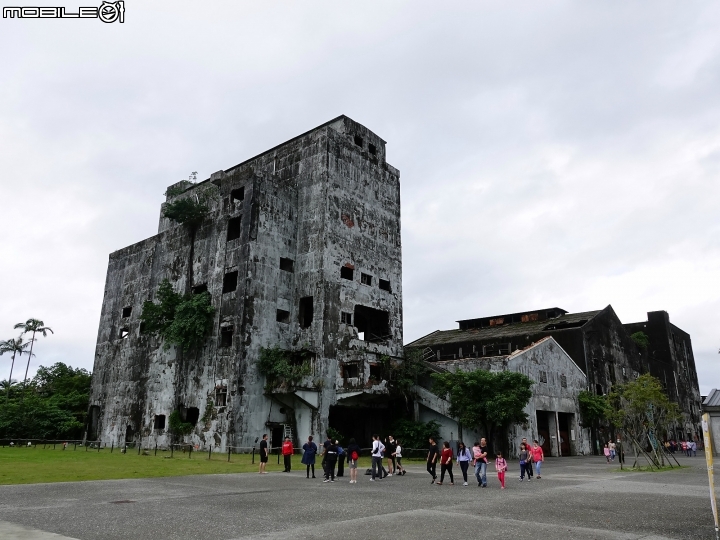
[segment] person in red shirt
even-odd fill
[[[541,479],[540,472],[541,474],[541,465],[544,459],[544,454],[542,449],[539,444],[538,440],[534,440],[533,445],[530,451],[532,457],[532,461],[534,462],[537,475],[537,479]]]
[[[453,452],[450,446],[448,441],[443,442],[443,448],[441,452],[441,477],[440,482],[437,482],[436,485],[442,485],[446,472],[448,473],[450,481],[450,485],[454,485],[452,469],[453,465]]]
[[[289,437],[286,437],[284,442],[282,446],[282,454],[283,454],[285,470],[283,472],[291,472],[291,459],[294,452],[293,445]]]

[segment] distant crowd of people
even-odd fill
[[[697,453],[698,445],[696,441],[692,440],[683,440],[678,443],[674,439],[669,441],[665,441],[664,445],[667,451],[671,453],[674,453],[679,450],[683,453],[688,457],[696,457]]]
[[[463,486],[468,486],[468,472],[472,465],[479,488],[487,488],[487,469],[489,461],[487,443],[485,438],[475,442],[471,449],[460,440],[456,456],[448,441],[444,441],[441,450],[435,439],[431,437],[426,458],[426,468],[432,478],[431,483],[440,486],[444,484],[446,474],[449,480],[449,485],[454,485],[453,466],[455,462],[460,468],[463,479]],[[322,452],[310,435],[307,441],[302,447],[303,452],[301,461],[306,467],[306,478],[316,478],[315,473],[316,456],[320,455],[324,482],[335,482],[336,477],[343,477],[346,461],[349,469],[351,484],[357,483],[357,472],[361,449],[354,438],[350,440],[346,448],[328,436],[322,446]],[[371,455],[370,481],[379,481],[391,476],[404,476],[407,472],[402,463],[403,449],[401,442],[390,435],[383,442],[376,433],[372,438]],[[541,480],[541,467],[544,460],[544,453],[537,439],[531,444],[523,437],[519,450],[519,481],[529,481],[535,476]],[[501,489],[505,489],[505,480],[508,464],[501,452],[496,452],[494,463]],[[291,459],[295,449],[290,438],[286,437],[280,449],[284,459],[284,472],[290,472],[292,464]],[[269,457],[268,435],[264,434],[260,443],[260,474],[267,474],[266,467]],[[440,462],[440,480],[438,481],[436,468]],[[385,470],[384,461],[388,464]]]

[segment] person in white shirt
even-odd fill
[[[371,453],[372,465],[372,474],[371,481],[379,480],[387,476],[387,472],[384,469],[382,462],[385,447],[380,440],[379,435],[373,435],[373,440]],[[379,477],[377,472],[379,469]]]
[[[402,449],[401,444],[399,440],[395,440],[396,445],[395,450],[392,455],[395,459],[396,463],[396,475],[405,475],[406,471],[402,465]]]

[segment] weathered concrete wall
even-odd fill
[[[173,197],[190,197],[202,189],[212,190],[211,212],[192,240],[187,229],[161,216],[158,235],[110,255],[94,368],[90,435],[120,445],[128,437],[149,444],[168,444],[168,428],[154,429],[154,416],[197,407],[201,419],[185,441],[203,447],[250,446],[256,437],[283,423],[295,428],[297,439],[326,431],[329,407],[337,402],[337,393],[359,388],[362,393],[386,393],[386,389],[370,380],[370,367],[381,355],[398,356],[402,353],[402,306],[399,172],[385,162],[385,141],[347,117],[341,117],[198,184],[178,183],[186,192]],[[179,293],[205,285],[217,310],[213,331],[202,350],[190,355],[163,348],[160,340],[139,333],[139,318],[144,300],[153,300],[160,282],[167,277]],[[276,346],[286,349],[306,349],[314,352],[313,372],[295,393],[267,392],[256,365],[261,349]],[[373,342],[358,339],[354,308],[359,305],[387,312],[387,334]],[[312,297],[312,324],[301,324],[301,298]],[[342,376],[341,362],[357,363],[360,372],[354,381]],[[228,221],[240,217],[241,237],[227,241]],[[223,293],[223,276],[238,271],[237,290]],[[341,278],[340,269],[344,264],[355,267],[353,280]],[[233,329],[231,346],[221,346],[222,332]],[[292,260],[292,270],[280,268],[280,258]],[[218,406],[218,396],[227,391],[227,405]],[[378,287],[381,278],[390,282],[390,292]],[[129,317],[121,318],[124,306],[133,308]],[[240,188],[245,189],[242,201],[232,195]],[[370,284],[361,283],[361,273],[371,276]],[[120,329],[129,329],[128,336],[120,339]],[[351,314],[352,321],[342,320],[342,312]],[[279,309],[290,314],[280,320]]]

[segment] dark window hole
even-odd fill
[[[245,193],[245,189],[244,187],[240,187],[231,191],[231,199],[234,201],[243,201],[244,199]]]
[[[361,273],[361,282],[362,284],[371,286],[372,284],[372,276],[364,273]]]
[[[223,280],[223,294],[235,291],[237,289],[238,277],[238,271],[234,271],[225,274]]]
[[[377,155],[377,149],[375,145],[370,143],[368,146],[369,153],[373,155]]]
[[[349,280],[353,280],[354,273],[353,269],[346,266],[342,266],[344,267],[341,267],[340,272],[341,278]]]
[[[289,323],[290,321],[290,312],[285,310],[277,309],[276,317],[276,321],[282,323]]]
[[[294,270],[294,262],[292,259],[286,258],[282,258],[281,256],[280,261],[280,269],[284,271],[291,272],[291,274]]]
[[[358,364],[343,364],[343,378],[359,378],[359,368]]]
[[[240,238],[241,232],[241,220],[242,216],[237,216],[239,217],[232,218],[228,221],[227,236],[227,241],[231,241]]]
[[[122,317],[125,318],[130,317],[132,312],[132,307],[130,306],[126,307],[125,306],[122,310]]]
[[[224,348],[231,347],[233,339],[234,331],[234,327],[231,326],[221,327],[221,339],[220,346]]]
[[[313,296],[301,298],[299,304],[299,323],[301,328],[309,328],[313,320]]]
[[[164,430],[166,425],[166,416],[164,415],[155,415],[154,420],[154,429],[159,430]]]
[[[192,293],[196,295],[208,292],[208,288],[206,283],[202,283],[202,284],[197,285],[192,288]]]
[[[379,288],[388,292],[392,292],[391,291],[390,281],[388,280],[383,279],[379,279]]]
[[[354,136],[354,141],[355,145],[362,147],[363,147],[363,139],[361,136],[357,135]]]
[[[380,342],[385,341],[391,337],[389,322],[389,314],[388,312],[360,305],[356,305],[354,311],[354,325],[365,341],[374,342]]]
[[[341,323],[351,325],[352,323],[352,314],[350,313],[345,312],[341,312]]]

